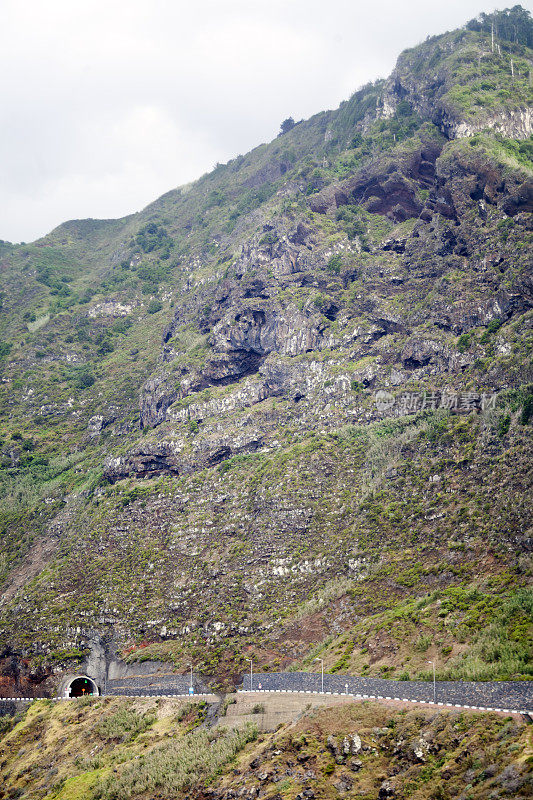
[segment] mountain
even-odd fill
[[[71,220],[32,244],[1,243],[1,528],[0,683],[3,694],[53,692],[61,675],[115,650],[128,661],[163,660],[179,671],[194,663],[213,685],[230,685],[253,658],[258,669],[312,668],[318,652],[329,671],[395,677],[429,677],[427,661],[434,660],[439,678],[512,679],[531,677],[530,457],[533,392],[531,369],[533,156],[532,121],[533,26],[529,13],[517,6],[482,17],[402,53],[390,78],[365,85],[338,108],[296,123],[287,119],[279,136],[121,220]]]

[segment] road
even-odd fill
[[[436,702],[461,706],[533,712],[533,682],[520,681],[484,682],[438,681],[436,685]],[[324,674],[324,692],[347,693],[357,695],[406,700],[416,702],[433,702],[433,683],[418,681],[397,681],[385,679],[345,675],[334,675]],[[105,695],[137,697],[141,696],[160,697],[184,696],[188,694],[190,679],[188,675],[158,673],[152,675],[132,676],[108,680],[102,691]],[[290,672],[270,673],[259,672],[253,675],[252,686],[253,691],[261,690],[266,691],[321,692],[321,673]],[[198,675],[194,675],[195,694],[209,693],[210,688]],[[250,691],[250,674],[245,674],[238,688]],[[6,702],[16,699],[36,699],[32,698],[1,698]]]
[[[482,682],[438,681],[436,685],[436,701],[464,706],[472,706],[533,711],[533,682],[522,681]],[[418,681],[400,681],[344,675],[332,675],[324,674],[324,692],[346,692],[356,694],[405,699],[415,701],[433,702],[433,683]],[[284,673],[258,673],[253,676],[252,689],[304,691],[321,691],[321,673],[286,672]],[[250,674],[244,676],[240,688],[250,690]]]

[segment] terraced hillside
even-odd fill
[[[160,658],[184,671],[191,662],[214,683],[231,683],[251,659],[267,672],[293,665],[315,670],[318,653],[332,672],[392,677],[429,677],[428,659],[447,679],[524,679],[531,675],[530,455],[533,402],[531,366],[533,161],[531,72],[533,38],[530,14],[516,7],[429,40],[401,55],[391,78],[366,85],[338,108],[294,124],[286,132],[124,219],[70,221],[31,245],[0,244],[2,285],[1,403],[1,688],[3,693],[52,691],[60,674],[89,658],[98,671],[115,650],[129,661]],[[496,22],[496,48],[491,45],[491,21]]]

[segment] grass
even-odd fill
[[[202,716],[199,705],[188,701],[120,698],[93,698],[65,703],[35,702],[0,732],[0,775],[4,797],[25,800],[139,800],[160,795],[169,800],[184,800],[210,791],[231,796],[244,786],[260,788],[267,798],[278,794],[290,800],[311,784],[316,795],[328,800],[339,797],[339,787],[349,786],[349,797],[377,797],[385,781],[392,781],[397,795],[422,800],[449,800],[460,795],[466,785],[472,800],[481,800],[499,790],[520,800],[528,796],[527,774],[532,753],[527,727],[521,719],[486,713],[417,709],[399,710],[373,702],[351,703],[313,709],[309,706],[294,723],[281,726],[274,732],[259,735],[250,724],[241,730],[218,728],[209,731],[199,726]],[[117,719],[129,719],[133,716],[152,716],[153,724],[134,739],[101,738],[101,726],[109,724],[115,729]]]
[[[86,800],[95,796],[98,785],[107,778],[109,772],[109,768],[102,768],[88,771],[80,775],[67,778],[59,785],[57,789],[46,795],[45,800]]]
[[[513,593],[510,597],[502,598],[491,613],[487,614],[483,625],[482,618],[474,613],[471,617],[470,626],[478,628],[468,652],[453,658],[439,670],[439,679],[488,680],[502,680],[520,678],[533,680],[533,590],[524,589]]]
[[[81,537],[65,546],[57,563],[26,587],[28,611],[19,606],[13,632],[31,646],[35,614],[58,630],[53,640],[54,666],[62,659],[61,626],[64,616],[84,614],[91,618],[108,613],[133,615],[136,631],[127,644],[128,660],[163,659],[185,666],[192,658],[204,674],[219,674],[222,679],[243,667],[243,644],[262,652],[262,665],[275,660],[287,665],[287,656],[275,640],[276,630],[304,629],[315,619],[317,631],[309,650],[330,633],[328,621],[335,618],[338,602],[347,606],[346,626],[350,628],[354,617],[369,617],[370,626],[357,625],[353,634],[367,632],[370,643],[384,636],[400,643],[400,655],[387,661],[364,653],[358,643],[345,658],[346,645],[328,661],[328,669],[359,673],[367,663],[370,675],[387,665],[414,678],[423,667],[423,655],[413,647],[419,636],[430,636],[441,668],[472,645],[476,625],[461,621],[457,632],[438,617],[436,602],[426,628],[417,632],[417,622],[379,616],[403,602],[407,604],[432,584],[467,587],[476,558],[482,558],[488,540],[497,548],[501,525],[490,511],[498,493],[491,486],[501,486],[500,514],[509,513],[509,526],[522,507],[506,505],[506,460],[494,464],[485,456],[486,440],[479,435],[479,417],[437,415],[383,422],[368,426],[341,426],[335,431],[306,437],[264,455],[237,456],[226,471],[215,468],[195,475],[122,483],[100,489],[93,501],[81,506],[73,525]],[[293,508],[306,515],[304,539],[299,527],[289,531],[275,557],[285,559],[279,576],[267,574],[260,598],[245,589],[247,561],[273,539],[272,521]],[[200,568],[195,573],[184,567],[184,576],[176,586],[175,564],[186,536],[203,529],[210,546],[195,562]],[[215,619],[225,623],[223,631],[195,642],[196,630],[182,636],[179,613],[167,606],[183,603],[202,626]],[[527,429],[513,421],[512,437],[502,451],[512,457],[517,481],[526,451]],[[256,639],[253,625],[279,619],[262,643]],[[217,579],[218,593],[206,593],[210,571],[229,570]],[[428,481],[436,472],[446,476],[450,493]],[[494,583],[481,592],[493,598],[511,585]],[[296,661],[305,655],[297,633],[290,638]],[[426,522],[436,508],[446,512],[445,523]],[[214,510],[208,499],[223,492],[228,501]],[[242,641],[230,632],[235,624],[250,627]],[[249,503],[262,503],[250,526]],[[510,675],[527,674],[521,657]],[[492,556],[496,575],[502,570],[506,560]],[[151,631],[139,631],[144,620],[157,620]],[[392,466],[399,474],[394,482],[383,475]],[[501,661],[498,674],[507,676],[510,663]],[[475,468],[466,472],[460,465],[465,457]],[[158,636],[164,623],[167,630],[164,642]],[[90,551],[83,549],[89,529]],[[62,598],[56,599],[56,586],[62,586]],[[513,418],[522,411],[517,399]],[[456,553],[454,566],[447,557]],[[183,496],[190,498],[182,511]],[[467,669],[463,659],[456,668]]]
[[[375,423],[374,389],[400,375],[397,390],[431,390],[435,381],[460,391],[501,384],[518,389],[530,351],[525,313],[477,325],[474,333],[434,324],[444,309],[485,307],[485,294],[520,296],[528,268],[528,240],[519,215],[503,218],[502,195],[486,206],[482,225],[469,183],[458,175],[493,172],[501,186],[520,185],[528,174],[531,146],[486,134],[447,142],[432,124],[419,119],[405,98],[389,119],[369,117],[379,109],[385,84],[380,80],[357,91],[338,111],[321,113],[271,142],[216,168],[192,185],[171,192],[137,215],[115,221],[74,221],[29,246],[2,245],[0,429],[1,581],[28,576],[23,591],[1,609],[2,646],[28,656],[28,668],[66,669],[88,644],[83,635],[68,632],[117,625],[131,658],[161,657],[182,664],[188,658],[225,680],[240,669],[249,649],[279,663],[301,658],[332,635],[333,610],[356,636],[365,632],[399,647],[398,659],[368,654],[355,638],[327,652],[333,670],[392,668],[415,675],[428,652],[444,660],[440,667],[462,675],[527,675],[525,641],[511,637],[512,622],[479,611],[483,641],[462,608],[448,613],[455,630],[432,604],[423,631],[403,607],[436,589],[476,586],[483,594],[510,599],[509,586],[485,586],[476,565],[492,576],[513,568],[516,587],[526,579],[519,542],[531,508],[525,493],[531,394],[498,410],[500,420],[474,414],[458,418],[443,412]],[[488,37],[463,30],[437,37],[402,55],[398,69],[453,112],[479,121],[524,100],[525,51],[507,42],[500,57],[477,58],[487,49]],[[423,142],[443,146],[437,168],[466,199],[459,224],[426,225],[417,213],[396,226],[388,217],[351,203],[329,215],[310,211],[309,200],[323,188],[370,168],[379,179],[406,169],[412,195],[425,204],[437,187],[413,178],[409,165]],[[255,378],[229,382],[205,374],[220,317],[244,303],[255,304],[265,292],[276,315],[295,305],[323,337],[314,351],[284,356],[272,352]],[[108,485],[102,475],[108,460],[161,445],[171,448],[180,475]],[[411,335],[435,343],[435,368],[459,348],[465,361],[460,367],[421,373],[404,368],[401,355]],[[285,241],[293,258],[294,231],[310,239],[299,251],[299,273],[277,277],[270,249]],[[252,381],[274,384],[280,379],[282,396],[225,412]],[[184,417],[140,432],[139,401],[160,410],[170,398]],[[407,235],[408,274],[400,254],[379,249],[387,236]],[[213,468],[203,468],[222,439],[240,451]],[[401,320],[400,331],[374,336],[375,319],[389,313]],[[55,552],[48,562],[33,545],[46,535]],[[108,423],[98,436],[89,436],[88,422],[96,414]],[[514,96],[508,80],[511,56],[518,72]],[[339,309],[335,320],[323,316],[331,302]],[[400,267],[405,283],[388,280]],[[467,246],[468,258],[461,256],[454,240]]]
[[[219,730],[215,732],[201,731],[194,732],[180,740],[163,745],[140,757],[137,763],[129,763],[120,771],[118,776],[110,777],[94,789],[95,800],[126,800],[149,792],[164,791],[167,798],[181,797],[184,790],[191,790],[206,784],[212,778],[250,742],[256,738],[257,732],[253,726],[249,726],[242,730]]]
[[[151,713],[140,714],[133,710],[124,707],[111,716],[105,717],[97,727],[97,733],[103,740],[107,741],[112,740],[123,743],[132,741],[139,735],[151,727],[156,720],[156,716],[153,712]]]
[[[199,727],[205,716],[204,704],[185,701],[132,700],[118,698],[114,699],[88,699],[67,703],[35,702],[10,724],[0,731],[0,746],[2,791],[10,797],[32,798],[37,796],[52,800],[121,800],[163,790],[166,798],[182,798],[183,792],[207,783],[257,735],[253,725],[241,731],[221,729],[211,732]]]
[[[432,680],[432,671],[427,668],[427,659],[435,660],[437,679],[442,680],[533,680],[532,658],[533,654],[533,590],[527,588],[506,590],[503,594],[485,592],[474,585],[437,591],[429,595],[402,600],[385,612],[368,617],[339,636],[331,639],[319,650],[329,673],[381,675],[385,668],[390,678]],[[309,668],[314,652],[302,662]],[[493,588],[499,583],[495,577]]]
[[[474,800],[481,800],[501,791],[525,799],[529,792],[528,761],[531,753],[527,726],[517,720],[489,714],[397,710],[367,702],[311,710],[296,723],[281,730],[251,752],[244,753],[236,773],[225,776],[223,785],[226,791],[238,791],[245,779],[247,786],[260,787],[267,797],[278,794],[291,800],[310,784],[316,796],[329,800],[338,797],[340,792],[356,799],[383,796],[387,787],[398,797],[408,797],[414,800],[445,800],[466,795]],[[355,733],[361,748],[354,757],[351,751]],[[312,785],[305,779],[309,772],[313,774]]]

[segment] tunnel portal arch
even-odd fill
[[[99,689],[95,681],[87,675],[77,675],[71,677],[65,685],[64,692],[64,697],[69,698],[100,695]]]

